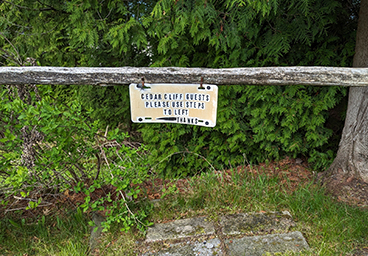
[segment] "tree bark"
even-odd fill
[[[143,76],[146,83],[193,83],[198,84],[202,81],[207,84],[226,85],[300,85],[323,86],[368,86],[368,68],[317,67],[307,67],[300,66],[296,67],[277,67],[243,68],[213,69],[203,68],[180,68],[174,67],[152,68],[123,67],[117,68],[99,68],[77,67],[72,68],[54,67],[0,67],[0,84],[45,84],[56,85],[61,84],[68,85],[72,84],[77,85],[126,85],[132,83],[140,83]]]
[[[368,97],[368,87],[349,87],[349,93],[348,106],[345,123],[336,158],[328,170],[322,175],[325,183],[327,183],[334,179],[338,176],[343,177],[354,177],[362,180],[368,183]],[[353,63],[353,67],[368,67],[368,0],[362,0],[359,15],[356,43],[355,52]]]

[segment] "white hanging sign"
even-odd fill
[[[130,96],[131,116],[132,122],[143,123],[174,123],[196,125],[209,127],[213,127],[216,125],[218,89],[217,85],[202,84],[149,84],[145,83],[143,87],[142,84],[130,84]]]

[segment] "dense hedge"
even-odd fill
[[[68,66],[171,66],[220,68],[229,67],[292,66],[298,65],[351,66],[355,43],[355,33],[359,1],[328,0],[324,1],[312,0],[231,0],[223,1],[207,0],[113,1],[98,2],[94,0],[84,1],[74,0],[58,3],[50,0],[34,3],[18,0],[16,6],[7,1],[1,4],[0,30],[5,32],[0,37],[0,48],[23,57],[34,57],[39,65]],[[92,117],[100,120],[101,128],[107,125],[138,129],[152,154],[151,164],[160,162],[158,170],[171,175],[181,175],[192,174],[205,169],[208,163],[196,154],[201,155],[218,168],[273,159],[286,155],[307,157],[316,169],[324,169],[333,158],[339,131],[342,127],[346,89],[330,87],[282,86],[220,86],[217,127],[210,128],[170,124],[130,126],[128,91],[126,87],[58,87],[54,94],[64,97],[66,101],[80,101],[86,109],[93,108]],[[4,55],[1,60],[2,64],[13,65],[12,59]],[[184,153],[171,155],[183,151],[197,154]]]

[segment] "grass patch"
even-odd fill
[[[80,211],[66,211],[61,214],[46,216],[41,216],[37,219],[23,218],[21,213],[15,213],[0,220],[0,255],[70,255],[128,255],[135,255],[139,245],[138,241],[143,239],[142,233],[134,229],[126,233],[120,231],[119,225],[115,226],[108,233],[103,233],[99,241],[99,245],[93,253],[89,253],[89,241],[91,229],[87,222],[91,219],[88,214],[84,214]]]
[[[156,222],[165,220],[204,215],[208,215],[217,218],[219,215],[240,212],[279,211],[288,210],[296,222],[296,226],[291,229],[301,231],[306,238],[311,248],[311,252],[306,252],[301,255],[345,255],[351,253],[358,248],[366,248],[368,241],[368,211],[357,207],[338,202],[327,195],[324,189],[314,184],[312,178],[302,182],[290,179],[286,176],[275,175],[273,170],[266,170],[259,167],[257,175],[247,170],[232,170],[225,172],[217,172],[205,173],[198,177],[191,178],[181,193],[174,193],[167,195],[161,203],[153,212],[152,221]],[[276,173],[280,174],[281,170]]]
[[[68,211],[58,215],[40,216],[37,218],[24,218],[20,212],[7,215],[0,220],[0,254],[5,255],[82,255],[86,253],[88,249],[88,243],[82,242],[89,238],[89,228],[87,222],[87,217],[80,211]]]

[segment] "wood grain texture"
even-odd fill
[[[208,68],[181,68],[173,67],[151,68],[124,67],[114,68],[102,68],[74,67],[70,68],[60,67],[30,67],[0,67],[0,84],[48,84],[53,85],[62,84],[67,85],[71,84],[78,85],[126,85],[140,82],[143,76],[146,83],[200,83],[203,76],[203,83],[221,85],[229,85],[233,84],[244,85],[301,85],[324,86],[368,86],[368,68],[313,67],[274,67],[252,68],[206,69]]]

